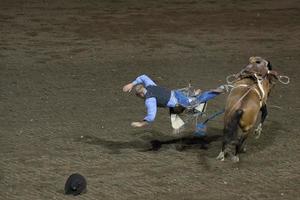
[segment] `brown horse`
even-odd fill
[[[266,101],[273,85],[273,79],[277,77],[277,73],[273,71],[270,62],[260,57],[251,57],[249,60],[249,64],[240,73],[236,75],[236,79],[232,85],[232,89],[227,99],[226,104],[224,118],[224,122],[222,150],[221,151],[217,158],[218,159],[223,161],[226,157],[230,157],[232,161],[237,162],[239,161],[238,153],[245,151],[244,143],[249,134],[254,130],[260,111],[261,113],[261,119],[258,126],[255,130],[257,134],[261,133],[263,124],[267,115],[267,110]]]

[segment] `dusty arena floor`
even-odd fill
[[[111,199],[209,200],[220,199],[224,200],[239,199],[245,200],[268,199],[299,199],[300,185],[300,139],[299,134],[300,124],[298,120],[300,108],[299,81],[300,65],[300,5],[298,0],[237,1],[233,0],[170,0],[157,1],[123,0],[73,0],[57,1],[43,0],[0,0],[0,192],[0,200],[26,200],[73,199],[63,194],[64,184],[70,174],[76,172],[83,174],[88,181],[88,193],[74,199]],[[172,89],[184,87],[191,81],[194,86],[209,89],[224,83],[227,75],[237,72],[247,64],[249,57],[254,55],[262,56],[271,61],[275,70],[292,78],[289,85],[277,84],[269,99],[269,113],[261,138],[257,140],[252,136],[248,141],[248,152],[241,155],[239,163],[235,164],[229,161],[221,162],[215,159],[221,147],[222,116],[209,123],[208,137],[204,140],[192,137],[192,130],[187,130],[181,134],[174,135],[170,126],[167,110],[161,109],[153,126],[141,129],[132,128],[129,123],[143,118],[145,113],[144,102],[131,95],[122,92],[122,86],[141,74],[147,74],[159,84]],[[208,111],[212,113],[223,108],[226,94],[209,102]]]

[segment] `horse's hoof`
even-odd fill
[[[231,160],[235,163],[239,162],[239,157],[237,156],[232,156]]]
[[[259,139],[261,135],[261,131],[255,131],[255,139]]]
[[[241,149],[241,153],[246,153],[247,149],[248,148],[244,147]]]
[[[241,148],[240,149],[238,153],[246,153],[247,149],[246,146],[244,146]]]
[[[223,151],[222,150],[216,158],[217,160],[224,161],[225,159],[225,155]]]
[[[259,139],[262,132],[262,124],[257,125],[259,126],[254,130],[255,135],[255,139]]]

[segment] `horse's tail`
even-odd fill
[[[243,110],[241,109],[237,109],[239,110],[236,110],[231,119],[227,124],[225,124],[223,132],[224,134],[224,141],[226,144],[236,139],[237,139],[238,130],[239,122],[240,119],[243,114]]]

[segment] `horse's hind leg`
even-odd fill
[[[248,135],[244,135],[246,136],[241,137],[236,147],[236,154],[241,153],[245,153],[246,151],[246,145],[245,141],[246,141]]]
[[[222,144],[222,148],[220,153],[219,154],[216,158],[217,160],[224,161],[225,159],[225,152],[224,151],[225,145],[224,141]]]
[[[254,131],[254,132],[256,136],[255,138],[258,139],[260,137],[262,130],[262,126],[268,114],[268,112],[266,104],[264,104],[261,109],[261,118],[260,122],[258,126]]]
[[[224,149],[225,156],[229,158],[232,161],[236,163],[237,162],[239,162],[239,158],[237,150],[238,141],[231,141],[233,142],[229,142],[231,143],[227,145],[225,151]]]
[[[248,134],[246,132],[246,134],[242,136],[235,142],[233,146],[235,147],[235,151],[232,152],[230,156],[231,160],[234,162],[239,162],[239,154],[241,153],[245,153],[246,151],[245,142],[247,138]]]
[[[238,159],[235,158],[236,150],[236,146],[238,142],[237,139],[239,127],[239,122],[244,111],[241,109],[237,109],[231,118],[232,119],[228,122],[230,123],[225,124],[223,131],[223,140],[222,149],[217,158],[218,159],[222,161],[227,157],[231,158],[232,161],[237,162],[238,162]]]
[[[217,157],[215,158],[221,161],[224,161],[225,159],[225,157],[227,157],[233,161],[234,162],[238,162],[239,160],[238,156],[236,154],[236,146],[237,142],[233,141],[229,142],[230,143],[223,142],[221,151]]]

